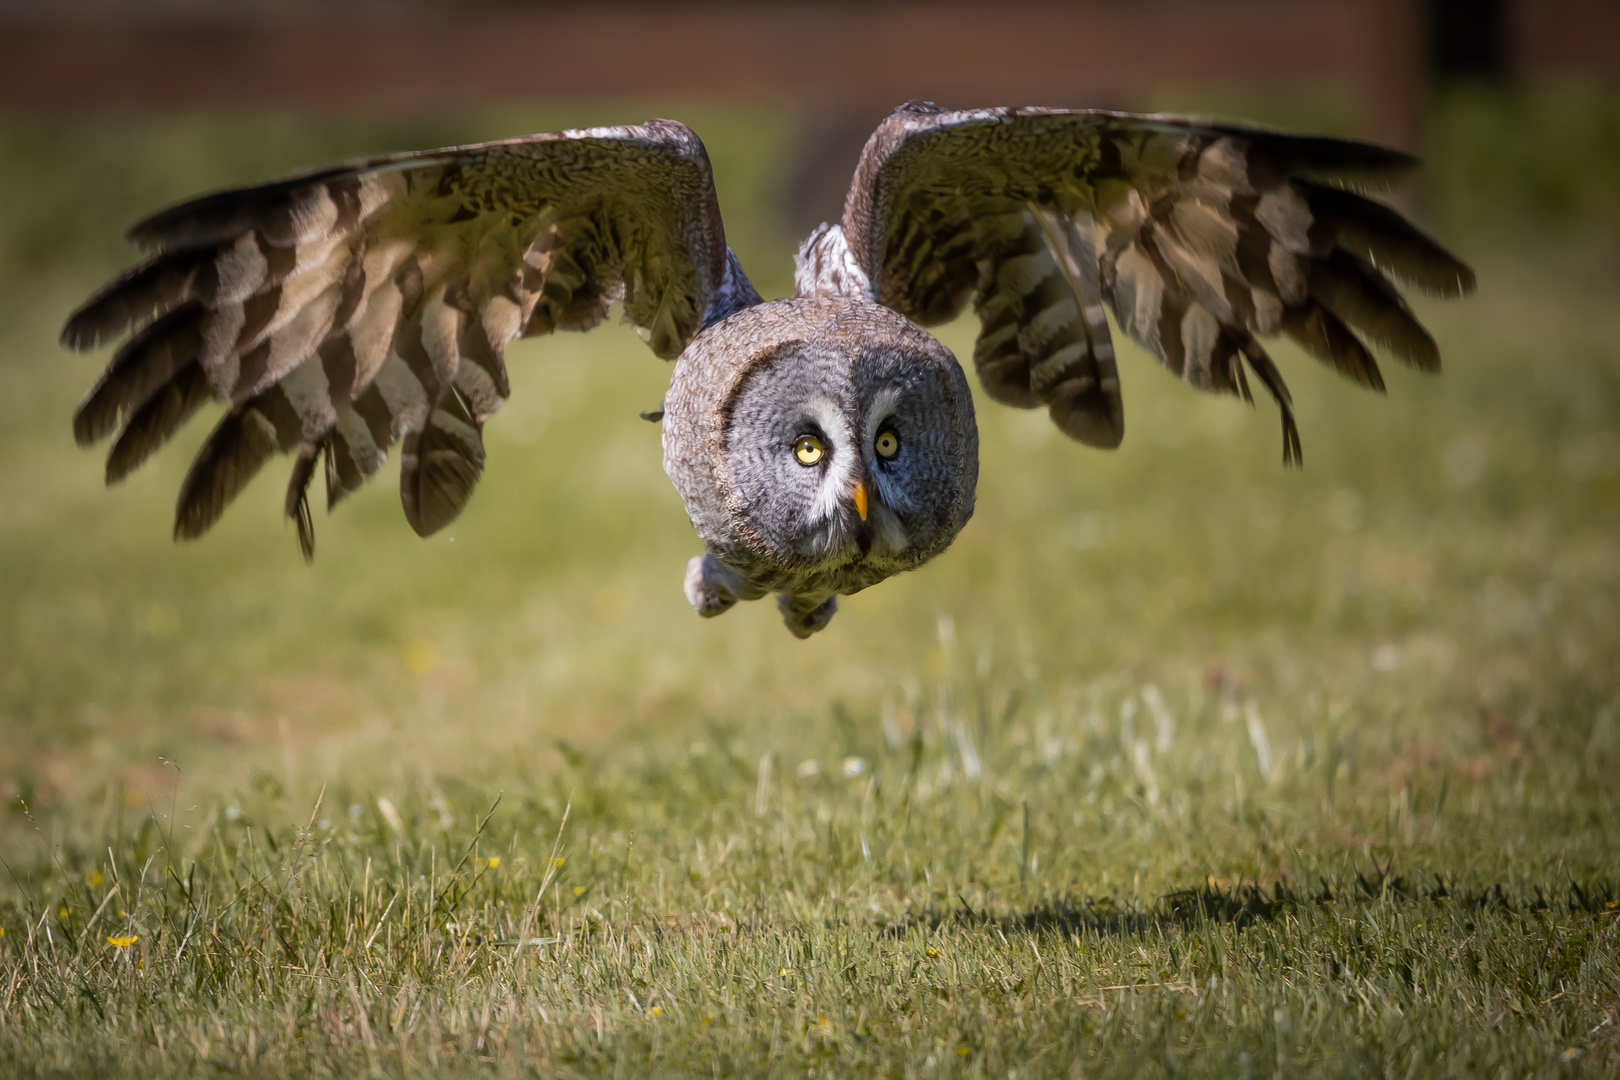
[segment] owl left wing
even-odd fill
[[[73,419],[81,445],[118,432],[106,465],[109,483],[132,471],[213,396],[229,408],[198,454],[178,496],[176,538],[199,537],[275,451],[297,453],[285,504],[307,556],[314,546],[306,489],[324,459],[329,505],[361,486],[400,442],[401,496],[408,521],[424,537],[448,523],[464,506],[483,468],[482,425],[509,394],[503,349],[514,337],[596,326],[616,299],[659,357],[674,358],[701,328],[760,300],[727,247],[705,148],[686,125],[659,119],[640,126],[570,131],[375,159],[195,199],[135,225],[130,238],[157,253],[107,286],[68,319],[62,343],[82,349],[130,332]]]
[[[1445,297],[1471,292],[1475,277],[1466,266],[1394,210],[1351,189],[1388,182],[1417,164],[1406,154],[1362,143],[1160,116],[1031,108],[999,108],[951,112],[917,101],[894,111],[871,136],[858,165],[839,230],[825,230],[808,241],[800,278],[821,276],[839,290],[861,292],[925,325],[953,318],[973,295],[982,326],[973,360],[989,395],[1026,409],[1044,404],[1062,431],[1091,446],[1114,447],[1123,437],[1123,412],[1104,302],[1124,329],[1170,370],[1200,389],[1248,394],[1245,362],[1277,401],[1282,414],[1285,462],[1301,460],[1287,386],[1257,337],[1283,332],[1320,360],[1360,384],[1382,391],[1383,378],[1359,331],[1404,362],[1429,372],[1439,368],[1439,350],[1385,274]]]

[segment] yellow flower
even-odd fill
[[[957,1056],[967,1056],[972,1052],[972,1048],[964,1045],[957,1048],[955,1052]]]
[[[102,876],[96,871],[92,871],[89,879],[92,886],[98,885],[102,883]]]
[[[925,954],[929,957],[936,957],[940,954],[936,949],[930,948],[925,949]]]
[[[403,650],[403,659],[407,668],[417,675],[427,675],[439,666],[439,649],[435,643],[425,638],[416,638],[407,642]]]
[[[4,936],[6,932],[4,928],[0,926],[0,937]]]
[[[786,977],[792,974],[792,969],[788,967],[782,967],[779,971],[779,976]]]
[[[488,857],[487,864],[490,869],[495,869],[499,867],[501,863],[501,860],[499,856]]]
[[[68,907],[64,906],[59,909],[58,915],[59,919],[66,919],[69,914]]]
[[[128,947],[138,941],[138,935],[123,935],[121,936],[110,936],[106,938],[107,943],[115,947],[122,948]]]
[[[582,896],[586,891],[586,886],[574,886],[573,891],[575,896]]]
[[[1614,910],[1618,907],[1620,907],[1620,900],[1610,900],[1606,902],[1606,909],[1610,910]]]
[[[557,857],[552,860],[552,864],[554,867],[561,868],[566,863],[566,857]]]
[[[657,1006],[653,1006],[646,1011],[651,1015],[656,1016],[661,1016],[662,1012],[661,1008]]]

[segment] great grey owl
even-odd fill
[[[314,550],[307,489],[322,465],[329,507],[366,481],[398,442],[404,515],[422,536],[444,527],[464,506],[483,468],[482,427],[509,393],[502,351],[516,337],[595,327],[617,300],[658,356],[677,360],[663,415],[664,464],[707,551],[689,562],[684,592],[702,616],[775,592],[789,630],[804,638],[827,624],[837,600],[942,552],[973,513],[978,441],[968,382],[952,354],[922,328],[954,318],[971,298],[982,325],[973,362],[988,396],[1022,409],[1043,406],[1065,434],[1094,447],[1119,445],[1123,413],[1105,304],[1125,331],[1189,384],[1250,398],[1245,365],[1281,409],[1284,463],[1301,460],[1287,387],[1256,336],[1282,333],[1353,381],[1382,390],[1381,374],[1360,334],[1422,371],[1438,370],[1439,352],[1386,275],[1444,297],[1472,290],[1472,271],[1393,209],[1354,190],[1388,182],[1416,164],[1408,155],[1362,143],[1164,116],[1032,108],[951,111],[912,101],[885,118],[862,152],[840,222],[817,229],[797,253],[795,297],[763,302],[727,245],[704,146],[677,121],[553,133],[351,163],[268,184],[205,196],[147,218],[129,235],[154,255],[107,286],[68,319],[62,341],[80,350],[131,331],[73,419],[81,444],[118,432],[106,464],[109,483],[129,474],[212,396],[229,405],[183,481],[174,534],[197,538],[276,450],[296,454],[285,504],[307,556]]]

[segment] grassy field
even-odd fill
[[[927,568],[847,600],[827,632],[799,643],[766,603],[700,623],[680,595],[683,564],[699,548],[659,464],[658,431],[635,414],[659,402],[668,372],[624,326],[523,344],[510,354],[515,396],[489,428],[490,466],[465,516],[431,542],[414,537],[384,479],[318,522],[318,557],[305,567],[268,476],[199,544],[169,542],[171,502],[204,422],[117,489],[102,489],[100,456],[73,447],[68,417],[105,357],[60,353],[54,334],[72,304],[129,258],[116,238],[140,213],[199,190],[342,156],[663,112],[687,118],[708,141],[734,246],[767,295],[787,289],[793,241],[776,222],[794,131],[771,112],[636,108],[451,118],[415,125],[254,117],[0,123],[0,796],[0,1071],[12,1076],[151,1075],[1615,1076],[1620,1060],[1620,354],[1620,98],[1548,93],[1511,97],[1478,92],[1435,105],[1423,216],[1480,271],[1479,295],[1463,304],[1417,303],[1447,358],[1438,380],[1386,364],[1387,399],[1361,392],[1287,347],[1276,350],[1297,400],[1307,468],[1285,472],[1272,410],[1198,396],[1125,348],[1126,445],[1109,455],[1064,442],[1042,418],[982,403],[979,511],[954,548]],[[966,356],[976,326],[962,321],[941,336]]]

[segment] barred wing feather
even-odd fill
[[[1063,431],[1092,446],[1118,446],[1124,429],[1118,378],[1103,304],[1110,306],[1120,326],[1174,373],[1198,388],[1249,395],[1245,363],[1276,400],[1282,413],[1285,461],[1299,462],[1300,447],[1287,386],[1257,338],[1282,332],[1346,377],[1380,391],[1383,379],[1364,337],[1413,367],[1438,370],[1439,350],[1390,281],[1390,274],[1437,296],[1457,296],[1473,290],[1473,272],[1394,210],[1352,189],[1389,182],[1417,164],[1406,154],[1352,141],[1292,135],[1170,117],[1026,108],[946,111],[915,101],[892,113],[867,142],[846,202],[841,237],[874,299],[926,325],[955,317],[972,296],[982,324],[973,359],[990,396],[1021,408],[1044,404]]]
[[[400,443],[402,504],[415,531],[428,536],[462,510],[483,468],[482,426],[509,394],[503,347],[516,337],[591,328],[617,299],[659,357],[674,358],[699,329],[759,299],[728,250],[704,147],[684,124],[659,120],[640,126],[582,130],[382,158],[201,198],[159,213],[133,228],[130,239],[156,253],[96,294],[67,321],[62,342],[82,350],[132,330],[74,417],[75,436],[85,445],[117,432],[106,468],[111,483],[137,467],[212,397],[230,405],[191,466],[176,507],[176,537],[201,536],[274,452],[296,453],[286,505],[307,556],[314,550],[306,493],[318,463],[324,461],[329,506],[364,483]]]

